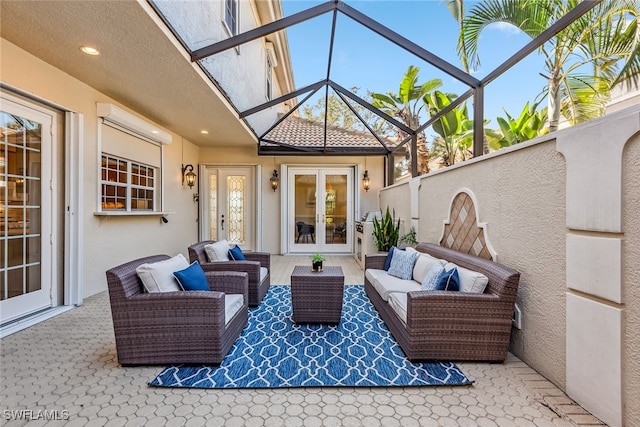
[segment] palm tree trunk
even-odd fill
[[[551,77],[549,80],[548,103],[549,128],[549,132],[557,131],[561,113],[561,102],[559,82],[557,78]]]

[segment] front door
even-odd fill
[[[10,321],[52,306],[54,298],[51,262],[52,256],[50,241],[52,234],[52,192],[50,183],[52,179],[51,161],[52,157],[52,134],[53,116],[10,100],[3,98],[0,114],[0,325]]]
[[[249,166],[244,167],[221,167],[205,166],[201,189],[201,200],[203,201],[201,215],[201,240],[226,240],[231,244],[236,244],[246,250],[255,250],[254,186],[254,168]]]
[[[333,253],[346,253],[352,251],[353,243],[353,168],[290,168],[288,177],[289,199],[288,225],[289,251],[293,253],[308,253],[312,252]]]

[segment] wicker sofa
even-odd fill
[[[388,296],[381,295],[377,289],[384,287],[384,281],[394,281],[383,269],[387,254],[367,255],[365,259],[365,292],[409,360],[481,361],[503,362],[507,356],[516,295],[520,275],[517,271],[495,262],[428,243],[420,243],[415,250],[454,263],[461,267],[484,274],[489,280],[483,293],[448,291],[421,291],[421,284],[413,280],[408,280],[398,288],[396,279],[396,288],[406,293],[406,311],[398,309],[397,304],[390,304]],[[376,280],[382,282],[374,284]]]
[[[190,262],[198,261],[202,267],[204,271],[218,271],[216,272],[229,271],[246,272],[249,276],[249,306],[254,307],[258,306],[270,287],[270,254],[266,252],[244,252],[247,261],[234,261],[236,260],[210,262],[206,253],[205,246],[216,242],[212,240],[208,240],[199,242],[189,246],[188,250]]]
[[[142,264],[163,261],[171,258],[166,255],[155,255],[131,261],[110,269],[106,272],[118,360],[123,365],[194,364],[220,364],[248,322],[248,278],[246,273],[231,272],[205,273],[212,292],[186,291],[146,293],[135,269]],[[225,303],[227,294],[243,294],[243,306],[225,323]]]

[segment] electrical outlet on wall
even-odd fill
[[[512,325],[517,329],[522,329],[521,318],[522,314],[520,309],[518,305],[516,304],[515,303],[514,313],[512,321]]]

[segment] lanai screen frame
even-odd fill
[[[258,155],[333,155],[346,156],[383,155],[387,157],[388,178],[393,184],[393,156],[396,151],[410,143],[412,176],[417,176],[417,135],[460,104],[473,97],[474,122],[473,129],[473,157],[483,156],[484,122],[484,88],[519,62],[604,0],[587,0],[581,2],[542,33],[528,43],[482,79],[479,80],[408,39],[376,21],[340,0],[331,0],[324,3],[201,48],[192,51],[183,43],[190,55],[192,62],[198,63],[214,84],[218,85],[214,77],[210,75],[199,61],[216,54],[285,29],[292,26],[328,13],[333,13],[332,21],[326,78],[244,111],[239,111],[231,99],[226,98],[257,138]],[[335,31],[338,12],[341,13],[396,45],[444,72],[459,81],[467,85],[469,89],[449,105],[416,129],[412,129],[372,105],[360,97],[330,79]],[[326,97],[330,86],[342,100],[367,128],[380,144],[379,148],[348,147],[340,148],[326,146],[327,134],[327,123],[325,119],[323,148],[296,147],[265,139],[266,135],[281,123],[309,98],[324,87]],[[404,140],[390,148],[370,127],[344,97],[350,99],[408,134]],[[246,120],[246,117],[308,93],[303,100],[281,117],[260,136]],[[180,40],[179,36],[165,17],[154,7],[176,37]],[[262,142],[276,145],[263,146]]]

